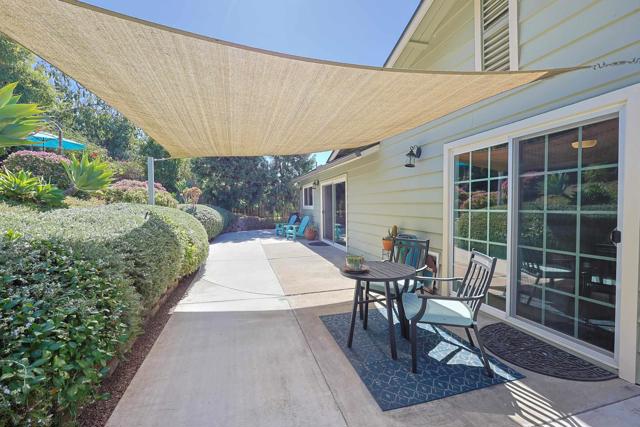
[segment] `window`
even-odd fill
[[[510,57],[515,56],[517,51],[517,45],[515,45],[515,50],[512,49],[510,37],[514,38],[515,43],[515,34],[509,34],[516,30],[510,22],[510,13],[515,14],[515,10],[510,10],[510,0],[476,0],[476,35],[477,39],[476,50],[476,69],[484,71],[503,71],[518,67],[510,65],[515,58]]]
[[[465,153],[455,156],[454,199],[453,219],[454,227],[454,267],[456,276],[463,276],[468,263],[471,249],[499,258],[490,290],[487,297],[487,304],[504,311],[506,307],[507,277],[507,228],[508,176],[509,156],[508,143]]]
[[[307,186],[303,188],[303,208],[313,208],[313,187],[311,186]]]

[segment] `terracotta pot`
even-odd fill
[[[306,228],[304,232],[304,237],[308,240],[315,240],[316,238],[316,230],[315,230],[311,228]]]
[[[393,240],[389,240],[383,239],[382,241],[383,249],[387,251],[390,251],[393,247]]]

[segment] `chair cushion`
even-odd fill
[[[440,324],[438,323],[460,326],[471,326],[473,322],[473,316],[471,311],[467,305],[460,301],[437,299],[429,299],[427,302],[427,307],[423,316],[419,321],[422,322]],[[413,318],[420,310],[422,303],[422,299],[415,294],[403,294],[402,299],[406,317],[409,319]]]

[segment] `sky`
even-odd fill
[[[307,57],[365,65],[382,66],[411,17],[420,0],[193,0],[84,0],[91,4],[128,15],[176,28],[244,45]],[[316,159],[320,165],[326,162],[330,152],[317,153]]]

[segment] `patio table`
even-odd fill
[[[406,320],[404,314],[400,289],[397,281],[410,279],[415,276],[416,270],[412,267],[404,264],[382,261],[371,261],[364,264],[370,269],[366,272],[359,273],[349,272],[341,268],[341,274],[346,277],[356,281],[354,293],[353,308],[347,346],[351,349],[353,338],[357,309],[359,306],[362,318],[362,310],[364,305],[365,314],[363,322],[363,328],[367,329],[367,319],[368,303],[381,301],[378,299],[368,299],[369,282],[383,282],[385,287],[385,293],[384,300],[387,312],[387,317],[389,333],[389,339],[392,358],[397,360],[397,355],[393,317],[393,303],[395,299],[398,306],[398,315],[403,331],[406,331],[405,324]],[[394,293],[391,292],[391,283],[394,287]],[[364,290],[362,285],[364,282]]]

